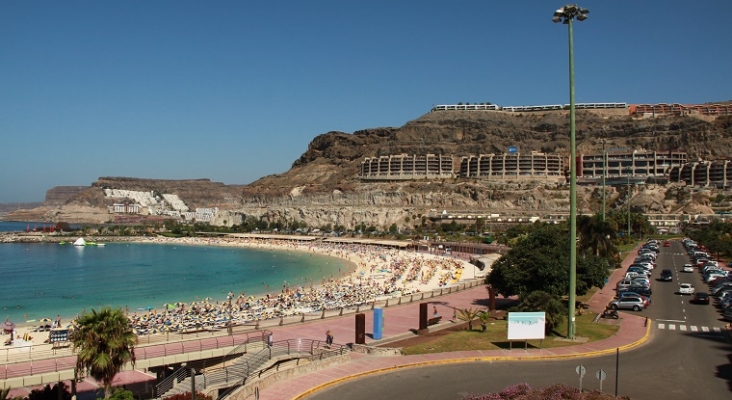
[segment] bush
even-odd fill
[[[166,400],[192,400],[191,392],[187,392],[183,393],[180,393],[166,398]],[[196,395],[196,400],[213,400],[213,398],[212,397],[199,392],[197,392]]]
[[[542,389],[533,389],[526,383],[521,383],[516,385],[510,386],[498,393],[492,393],[481,395],[477,395],[471,394],[463,398],[463,400],[545,400],[549,399],[564,400],[608,400],[615,399],[614,396],[597,391],[580,392],[578,388],[562,384],[555,384]],[[629,400],[629,397],[620,397],[620,399]]]

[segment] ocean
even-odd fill
[[[229,291],[255,296],[282,290],[283,285],[296,286],[319,285],[324,279],[340,277],[356,268],[353,264],[343,259],[302,252],[277,251],[211,246],[111,242],[102,247],[52,244],[0,244],[0,308],[2,317],[18,323],[61,315],[67,321],[83,311],[104,306],[127,308],[132,312],[154,307],[161,309],[165,303],[188,302],[209,297],[216,301],[223,301]]]

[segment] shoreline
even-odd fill
[[[187,304],[178,302],[174,306],[156,304],[154,310],[129,310],[128,315],[139,334],[159,333],[174,328],[183,331],[193,325],[189,318],[205,316],[211,325],[220,327],[228,321],[225,315],[237,316],[235,324],[294,315],[356,304],[364,304],[395,293],[407,294],[425,292],[457,283],[462,280],[465,268],[473,268],[473,278],[478,272],[477,268],[465,260],[427,253],[418,253],[361,244],[345,244],[301,241],[273,238],[233,238],[229,237],[209,238],[192,237],[178,238],[156,237],[122,237],[88,236],[97,243],[114,242],[230,247],[317,255],[337,258],[346,262],[350,266],[338,276],[329,278],[319,283],[312,282],[309,289],[299,286],[283,286],[282,291],[273,290],[248,296],[232,294],[231,304],[225,299],[209,299]],[[36,336],[25,345],[35,344],[45,336],[45,332],[32,332],[39,324],[23,322],[16,323],[16,337],[21,337],[26,331]],[[57,243],[70,238],[65,236],[43,241],[50,243]],[[62,316],[62,321],[72,321],[75,317]]]

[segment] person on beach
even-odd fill
[[[439,314],[436,306],[433,306],[433,317],[435,317],[435,318],[439,316]]]
[[[329,329],[326,333],[326,348],[328,348],[330,349],[333,343],[334,338],[331,331]]]

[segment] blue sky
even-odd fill
[[[47,189],[60,185],[88,185],[102,175],[165,179],[207,178],[229,184],[247,184],[265,175],[286,172],[315,136],[330,131],[349,132],[374,127],[399,126],[428,112],[433,105],[463,102],[490,102],[502,105],[559,104],[568,103],[567,26],[551,23],[552,12],[566,3],[534,0],[511,1],[383,1],[353,2],[340,0],[242,1],[57,1],[5,0],[0,3],[0,202],[43,201]],[[591,11],[589,19],[575,24],[576,101],[581,102],[621,101],[631,103],[670,102],[692,103],[732,99],[731,1],[619,0],[579,3]]]

